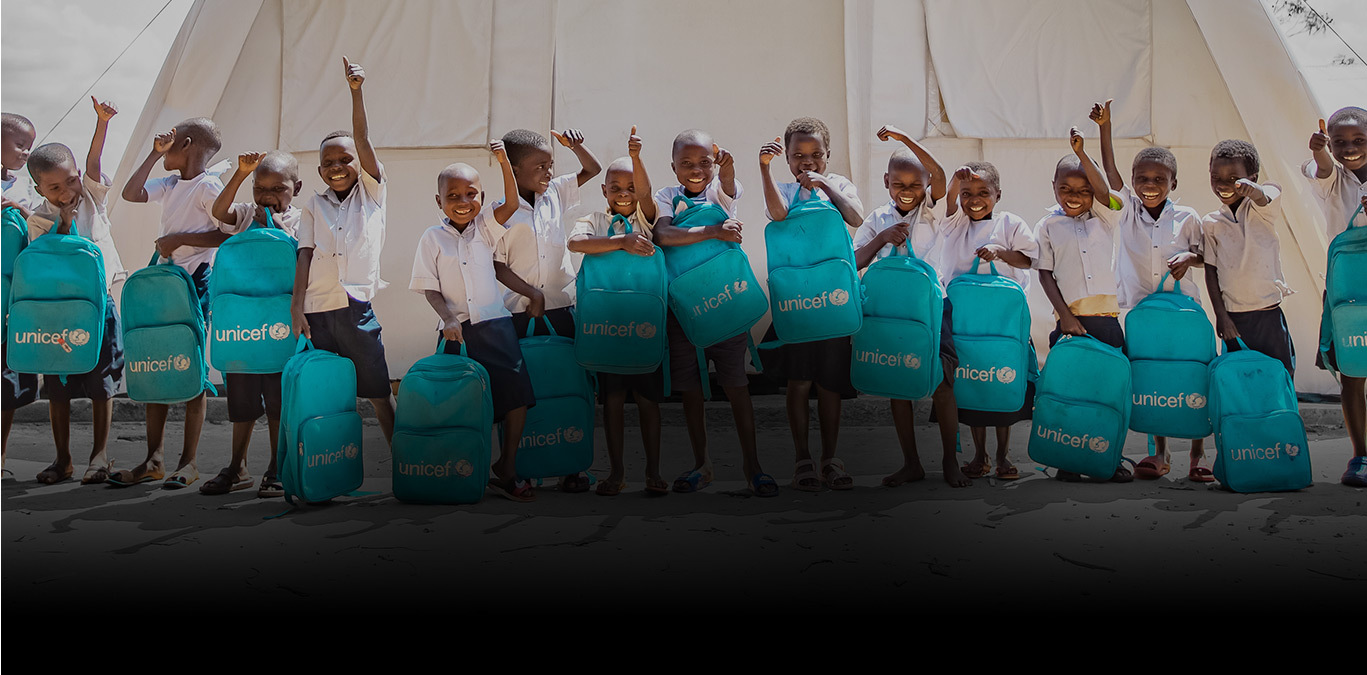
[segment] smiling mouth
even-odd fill
[[[1070,210],[1075,210],[1079,209],[1084,205],[1079,202],[1064,202],[1064,207]]]
[[[691,178],[687,181],[694,184],[699,184],[703,182],[704,181],[700,178]]]
[[[1217,194],[1221,199],[1228,199],[1234,196],[1234,191],[1218,191]]]
[[[916,199],[909,197],[899,197],[898,200],[901,203],[909,205],[914,203]]]
[[[1347,163],[1351,163],[1356,162],[1362,159],[1364,155],[1360,155],[1344,156],[1343,161]]]
[[[619,207],[624,208],[630,207],[634,203],[630,201],[615,201],[614,204]]]
[[[1156,200],[1160,197],[1160,193],[1140,193],[1141,198],[1147,201],[1152,201]]]
[[[985,210],[985,207],[981,206],[968,206],[968,210],[975,212],[981,212]]]
[[[346,173],[330,174],[328,180],[332,182],[339,182],[344,180],[348,177]]]
[[[466,215],[472,212],[474,210],[471,208],[466,208],[462,209],[458,208],[453,209],[453,214],[461,216]]]

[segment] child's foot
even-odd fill
[[[214,496],[227,494],[252,487],[255,483],[254,479],[248,474],[245,467],[235,470],[231,466],[223,469],[214,477],[206,481],[199,490],[201,494]]]
[[[107,482],[112,485],[123,487],[151,481],[164,479],[164,467],[160,461],[145,461],[132,469],[116,471],[108,477]]]
[[[995,477],[1000,480],[1015,480],[1020,478],[1020,474],[1016,466],[1004,455],[998,455]]]
[[[81,480],[81,485],[88,485],[104,483],[109,479],[112,465],[107,463],[92,462],[85,471]]]
[[[559,488],[561,492],[576,494],[588,491],[590,482],[587,477],[583,472],[562,476],[559,483]],[[618,479],[620,482],[620,475]]]
[[[199,477],[195,464],[189,464],[181,467],[167,477],[162,486],[165,489],[176,490],[185,488],[197,481]]]
[[[989,459],[985,456],[975,456],[972,460],[961,467],[963,475],[967,478],[972,479],[981,478],[987,475],[991,470],[991,463]]]
[[[489,480],[487,485],[490,490],[512,501],[524,503],[535,501],[535,496],[531,483],[518,479],[510,479],[497,478]]]
[[[949,459],[944,464],[943,468],[944,478],[947,484],[955,488],[972,486],[972,479],[962,471],[957,465],[957,461],[953,459]]]
[[[919,462],[914,464],[906,464],[896,472],[882,479],[882,485],[886,487],[898,487],[906,484],[923,480],[926,476],[926,472]]]
[[[806,492],[819,492],[821,489],[821,481],[819,476],[816,471],[816,463],[810,459],[800,460],[795,464],[794,475],[791,485],[793,489]]]
[[[52,485],[70,479],[73,473],[73,468],[69,463],[63,466],[54,463],[37,474],[36,479],[39,482],[46,485]]]
[[[1136,465],[1135,476],[1141,479],[1150,480],[1157,479],[1169,473],[1170,469],[1170,463],[1167,457],[1160,455],[1151,455],[1144,458]]]
[[[846,472],[842,461],[837,458],[832,458],[822,462],[822,481],[832,490],[849,490],[854,488],[854,478]]]
[[[599,496],[612,497],[620,495],[626,488],[628,484],[620,477],[614,478],[609,478],[599,482],[594,492]]]
[[[1212,470],[1194,462],[1189,470],[1188,479],[1193,482],[1202,483],[1210,483],[1215,481]]]
[[[1341,484],[1352,487],[1367,487],[1367,457],[1362,457],[1356,456],[1351,458],[1347,466],[1347,469],[1341,478]]]
[[[258,498],[279,498],[284,497],[284,490],[283,485],[275,474],[268,472],[262,478],[258,493]]]
[[[669,494],[670,484],[657,473],[653,475],[647,475],[645,482],[645,491],[648,496],[664,496]]]
[[[681,493],[691,493],[699,491],[709,486],[713,478],[711,470],[709,466],[705,465],[703,467],[682,473],[674,482],[673,491]]]
[[[754,495],[758,497],[773,497],[778,495],[779,489],[775,480],[769,475],[761,472],[753,475],[748,481],[749,488]]]

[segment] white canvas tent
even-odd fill
[[[1115,98],[1118,163],[1126,174],[1133,152],[1151,143],[1171,148],[1179,160],[1179,200],[1204,213],[1217,207],[1206,173],[1209,149],[1221,138],[1246,138],[1258,146],[1265,167],[1261,177],[1283,185],[1282,257],[1289,285],[1299,292],[1284,302],[1299,354],[1296,384],[1301,392],[1338,392],[1334,379],[1313,367],[1326,244],[1321,214],[1298,170],[1316,120],[1327,112],[1317,106],[1262,4],[1253,0],[756,0],[694,0],[688,4],[621,0],[410,0],[392,3],[345,0],[197,0],[174,42],[114,179],[119,187],[144,156],[154,134],[189,116],[212,116],[225,133],[224,159],[243,151],[279,148],[298,153],[307,195],[323,186],[316,172],[318,142],[326,132],[350,125],[341,56],[365,66],[370,126],[390,181],[387,238],[381,272],[391,285],[374,301],[395,378],[433,347],[435,320],[422,297],[406,290],[416,240],[438,217],[433,202],[436,172],[451,161],[465,161],[480,168],[489,200],[502,193],[499,174],[486,153],[487,140],[513,128],[581,128],[603,164],[624,153],[628,128],[637,124],[655,187],[671,183],[668,150],[674,134],[690,126],[706,129],[737,157],[748,253],[764,277],[763,206],[756,159],[758,148],[798,115],[818,116],[832,128],[831,170],[851,176],[870,209],[886,200],[881,178],[892,145],[877,141],[875,129],[889,123],[922,137],[949,170],[975,158],[994,162],[1001,171],[1004,193],[1000,206],[1034,222],[1053,201],[1049,181],[1072,124],[1093,133],[1087,114],[1092,101]],[[152,245],[160,207],[119,202],[111,206],[118,245],[131,261]],[[1036,284],[1034,334],[1041,348],[1054,319]],[[584,210],[604,207],[595,182],[586,187]],[[577,170],[572,154],[558,147],[559,172]]]

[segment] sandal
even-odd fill
[[[126,487],[143,483],[161,480],[165,475],[161,472],[149,472],[135,478],[132,470],[119,470],[108,476],[106,483],[118,487]]]
[[[1352,487],[1367,487],[1367,457],[1363,457],[1355,456],[1348,461],[1347,469],[1341,478],[1341,484]]]
[[[255,480],[249,476],[245,479],[239,480],[236,472],[229,468],[224,468],[214,477],[206,481],[199,490],[201,494],[214,496],[227,494],[255,486]]]
[[[853,477],[846,472],[842,461],[837,458],[833,458],[823,462],[822,469],[822,480],[831,490],[848,490],[853,489],[854,485]]]
[[[560,478],[559,485],[559,489],[561,492],[574,494],[587,492],[589,488],[590,482],[583,472],[564,476]]]
[[[73,472],[69,470],[63,471],[57,468],[55,464],[46,468],[37,474],[36,479],[39,483],[47,485],[53,485],[63,481],[71,479]]]
[[[1136,477],[1141,479],[1150,480],[1159,478],[1169,473],[1170,469],[1170,464],[1162,461],[1160,457],[1156,455],[1150,455],[1139,461],[1134,472]]]
[[[1209,483],[1214,482],[1215,478],[1211,469],[1197,465],[1190,468],[1187,480],[1200,483]]]
[[[614,482],[610,480],[605,480],[598,483],[595,492],[598,496],[612,497],[620,495],[627,487],[627,483],[623,480]]]
[[[991,462],[984,460],[976,469],[972,468],[975,463],[971,461],[962,465],[961,470],[966,477],[972,479],[978,479],[987,476],[992,470]]]
[[[527,503],[535,501],[535,496],[531,483],[518,479],[509,480],[499,479],[490,479],[486,486],[492,491],[510,500],[521,503]]]
[[[1021,476],[1017,467],[1013,466],[1007,467],[1001,467],[999,466],[995,473],[995,477],[1000,480],[1018,480]]]
[[[751,478],[749,486],[753,494],[758,497],[773,497],[778,495],[779,490],[776,482],[770,475],[763,473],[759,473]]]
[[[92,465],[87,468],[81,480],[81,485],[87,485],[103,483],[109,479],[112,465],[108,464],[102,466],[98,466]]]
[[[258,498],[279,498],[284,497],[285,492],[282,484],[279,480],[277,476],[270,474],[265,474],[257,491]]]
[[[670,486],[664,479],[657,477],[655,478],[647,478],[645,485],[645,493],[649,496],[664,496],[669,494]]]
[[[184,469],[178,469],[165,479],[162,485],[162,489],[177,490],[185,488],[197,481],[200,478],[196,468],[190,467],[188,470]]]
[[[680,493],[692,493],[697,492],[709,486],[711,482],[700,470],[691,470],[683,473],[676,479],[673,485],[673,491]]]
[[[819,492],[821,489],[821,481],[819,476],[816,471],[816,464],[813,460],[807,459],[796,463],[795,468],[795,473],[791,485],[793,489],[806,492]]]

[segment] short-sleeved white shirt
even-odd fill
[[[388,285],[380,276],[380,264],[386,229],[385,223],[387,182],[381,165],[379,179],[360,169],[358,183],[344,199],[338,199],[334,191],[327,189],[312,196],[302,209],[297,236],[300,249],[314,248],[310,276],[304,300],[304,313],[316,313],[348,307],[348,296],[363,302],[369,302],[378,291]]]
[[[603,211],[597,211],[586,215],[576,220],[570,238],[579,236],[600,237],[606,237],[625,234],[625,229],[621,224],[614,225],[615,221],[614,214]],[[652,225],[646,222],[639,208],[626,218],[630,223],[634,232],[639,232],[648,238],[652,236]]]
[[[1332,175],[1322,179],[1316,176],[1317,168],[1314,158],[1302,165],[1302,172],[1311,183],[1315,195],[1325,216],[1327,241],[1331,242],[1338,235],[1347,229],[1348,219],[1354,215],[1362,202],[1364,183],[1352,172],[1347,170],[1335,159]],[[1356,226],[1367,226],[1367,209],[1362,213],[1358,213],[1353,221]]]
[[[86,174],[82,177],[82,190],[81,201],[74,219],[74,231],[95,243],[101,252],[105,271],[107,288],[112,286],[115,281],[127,276],[114,243],[106,207],[108,193],[112,188],[112,180],[101,174],[97,180]],[[44,198],[27,221],[30,239],[34,239],[50,230],[59,217],[59,210]]]
[[[936,269],[942,284],[944,283],[940,249],[942,242],[937,226],[944,217],[946,200],[942,199],[934,205],[928,194],[919,205],[904,215],[897,210],[895,202],[891,201],[869,214],[857,230],[853,239],[853,248],[857,251],[870,243],[883,232],[901,223],[907,223],[910,230],[908,238],[911,253],[930,264]],[[891,256],[897,247],[886,243],[874,256],[875,261]]]
[[[1089,211],[1076,218],[1066,215],[1058,204],[1054,205],[1036,225],[1035,234],[1039,248],[1039,255],[1033,266],[1040,271],[1051,271],[1066,304],[1071,305],[1082,298],[1117,294],[1117,283],[1115,259],[1115,235],[1121,211],[1094,203]]]
[[[185,181],[175,174],[147,181],[144,185],[150,203],[159,203],[163,206],[160,222],[160,235],[201,233],[217,230],[220,223],[212,215],[213,204],[224,187],[217,175],[206,172]],[[211,247],[180,246],[172,252],[172,259],[174,263],[193,274],[202,263],[212,264],[217,248]]]
[[[440,291],[448,308],[460,322],[478,323],[511,315],[503,302],[503,288],[496,279],[494,262],[506,262],[506,250],[503,240],[506,231],[493,220],[492,210],[486,207],[462,232],[458,230],[444,217],[441,224],[428,228],[421,237],[415,255],[409,289],[422,294],[429,290]]]
[[[234,202],[230,208],[236,218],[236,223],[230,224],[219,221],[219,230],[227,234],[236,234],[247,230],[252,226],[257,206],[251,202]],[[301,210],[292,205],[285,212],[273,212],[272,216],[282,231],[291,236],[297,236],[299,222]]]
[[[1276,227],[1281,218],[1279,205],[1280,187],[1270,183],[1262,186],[1270,201],[1266,207],[1260,207],[1250,198],[1243,199],[1234,213],[1226,206],[1203,217],[1205,264],[1217,267],[1221,290],[1226,310],[1232,312],[1260,310],[1276,305],[1292,291],[1285,283],[1280,260],[1280,243]]]
[[[979,259],[975,252],[988,243],[1001,245],[1010,250],[1025,254],[1032,262],[1039,256],[1039,248],[1034,233],[1026,222],[1014,214],[1004,211],[995,211],[991,217],[978,221],[972,221],[963,208],[959,208],[954,214],[943,219],[939,228],[944,241],[941,256],[941,273],[946,285],[960,275],[974,273]],[[1030,287],[1030,270],[1013,267],[997,260],[996,268],[999,274],[1017,280],[1027,292]],[[981,273],[988,273],[989,267],[987,260],[982,262]]]
[[[737,218],[737,203],[743,194],[743,189],[739,179],[735,181],[736,193],[735,197],[728,196],[723,189],[719,178],[715,176],[702,194],[692,198],[718,205],[732,218]],[[686,194],[682,184],[658,189],[654,195],[657,209],[657,222],[660,217],[672,217],[675,212],[673,202],[675,197]]]
[[[22,206],[31,213],[43,202],[43,198],[37,194],[27,170],[11,171],[11,178],[3,181],[3,197]]]
[[[1149,295],[1157,291],[1164,274],[1168,272],[1167,260],[1180,253],[1189,252],[1203,254],[1204,248],[1200,214],[1194,208],[1178,205],[1170,198],[1164,205],[1158,219],[1154,220],[1137,195],[1127,186],[1121,190],[1123,207],[1119,227],[1119,258],[1117,270],[1119,307],[1126,309],[1132,308]],[[1201,302],[1201,286],[1188,276],[1178,284],[1179,291]],[[1164,284],[1164,288],[1171,288],[1170,282]]]
[[[858,196],[856,186],[846,178],[836,173],[828,173],[823,176],[831,184],[835,191],[843,196],[862,218],[864,211],[862,203]],[[790,208],[795,196],[801,188],[800,182],[790,182],[776,184],[779,197],[785,208]],[[811,195],[803,195],[810,198],[813,194],[818,200],[829,201],[829,197],[822,189],[813,190]],[[768,213],[766,205],[766,217],[773,219],[772,215]]]
[[[534,205],[521,198],[517,210],[504,225],[509,268],[529,284],[543,292],[546,310],[568,307],[574,304],[574,268],[567,247],[567,227],[563,221],[565,213],[581,204],[577,174],[564,174],[551,180],[546,190],[537,196]],[[508,289],[504,295],[504,303],[510,312],[524,312],[530,303],[529,299]],[[492,206],[500,206],[506,201],[500,198]]]

